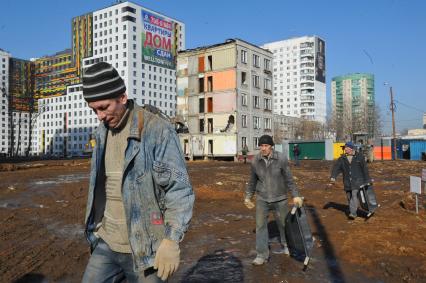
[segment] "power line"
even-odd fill
[[[395,121],[397,122],[401,122],[416,121],[421,121],[421,119],[417,118],[418,119],[413,119],[399,120],[399,119]],[[386,121],[382,121],[385,122],[393,122],[390,120],[384,120]]]
[[[417,108],[406,104],[399,101],[395,99],[394,98],[395,103],[396,101],[397,103],[409,108],[413,109],[422,113],[425,113],[425,110],[421,110]]]

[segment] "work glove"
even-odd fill
[[[330,183],[327,184],[326,189],[328,189],[332,188],[335,184],[335,178],[330,178]]]
[[[294,205],[298,207],[302,207],[303,203],[303,198],[299,197],[294,197],[293,200]]]
[[[255,204],[249,199],[251,198],[245,198],[244,203],[245,206],[249,209],[251,209],[255,207]]]
[[[161,278],[164,282],[174,271],[176,271],[179,265],[180,257],[180,251],[178,243],[175,241],[167,239],[163,239],[156,253],[154,264],[154,269],[158,269],[157,276]]]

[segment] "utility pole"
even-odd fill
[[[394,155],[394,159],[397,160],[396,139],[395,122],[395,113],[394,115],[395,110],[395,106],[393,98],[393,94],[392,87],[390,87],[390,94],[391,100],[390,109],[392,113],[392,122],[393,140],[393,148],[392,148]]]

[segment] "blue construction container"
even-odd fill
[[[418,140],[416,141],[410,141],[410,159],[413,160],[421,160],[422,156],[422,152],[426,154],[426,140]]]

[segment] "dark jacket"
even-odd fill
[[[344,190],[349,191],[357,189],[362,185],[366,183],[370,183],[371,181],[368,170],[367,165],[362,154],[356,153],[353,157],[351,164],[346,155],[342,155],[338,158],[333,167],[331,174],[331,178],[336,178],[341,172],[343,175]]]
[[[293,197],[299,196],[297,188],[295,184],[289,167],[287,158],[281,153],[274,150],[268,164],[263,160],[261,154],[256,155],[251,165],[251,177],[246,192],[246,197],[251,198],[255,192],[259,199],[269,202],[274,202],[287,199],[287,194],[289,189],[291,190]]]
[[[293,148],[293,152],[294,156],[299,156],[301,152],[300,148],[298,146],[294,146]]]

